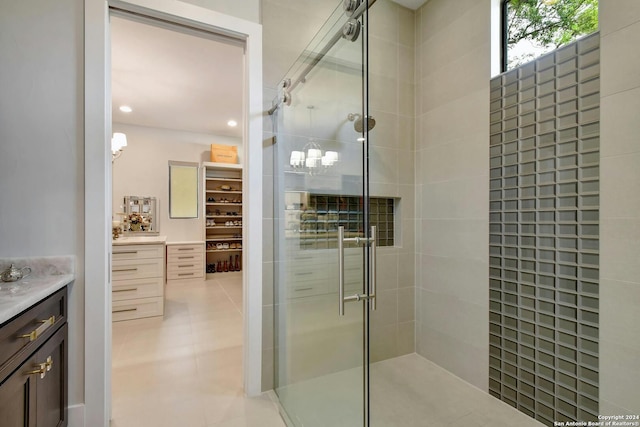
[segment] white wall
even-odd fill
[[[417,75],[418,83],[416,121],[416,203],[418,215],[416,278],[417,294],[416,327],[416,350],[420,354],[483,390],[488,388],[488,212],[490,39],[490,0],[431,0],[418,11],[417,40]]]
[[[115,213],[121,210],[124,196],[129,195],[158,197],[160,215],[159,234],[167,236],[168,242],[196,240],[203,240],[203,216],[196,219],[169,219],[169,197],[168,190],[169,176],[168,161],[179,161],[200,163],[210,161],[210,144],[214,143],[237,146],[239,155],[239,162],[242,163],[242,140],[238,138],[189,132],[114,123],[113,132],[122,132],[127,135],[128,145],[123,151],[122,155],[113,163],[113,203],[114,219],[118,219]]]
[[[0,257],[29,257],[67,254],[76,256],[76,279],[70,290],[69,311],[69,405],[83,403],[84,299],[84,200],[83,81],[82,0],[62,0],[54,2],[37,0],[27,2],[7,0],[0,1],[0,128]]]
[[[601,153],[600,304],[600,412],[604,414],[640,414],[640,372],[638,368],[640,357],[640,265],[637,258],[640,248],[640,123],[638,119],[640,112],[640,57],[637,52],[640,41],[640,3],[636,0],[600,0],[601,61]]]

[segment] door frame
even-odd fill
[[[245,71],[244,104],[245,124],[243,132],[245,200],[249,208],[249,217],[243,223],[245,269],[243,275],[244,344],[243,348],[244,384],[245,393],[250,396],[261,394],[262,356],[262,228],[263,223],[262,176],[262,122],[263,116],[262,93],[262,25],[183,2],[171,0],[84,0],[84,109],[85,225],[85,258],[84,369],[85,403],[84,426],[108,426],[111,413],[111,231],[111,160],[110,145],[111,127],[109,6],[233,37],[245,42]]]

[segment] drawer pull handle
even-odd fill
[[[127,269],[115,269],[112,271],[117,272],[123,272],[132,271],[136,271],[139,269],[137,268],[129,268]]]
[[[302,276],[311,275],[314,273],[312,272],[298,272],[300,273],[295,273],[296,276]]]
[[[136,254],[139,252],[137,251],[121,251],[117,252],[114,252],[114,254]]]
[[[178,251],[187,251],[191,250],[191,251],[195,249],[192,247],[189,248],[178,248]]]
[[[47,369],[47,364],[46,362],[44,363],[37,364],[33,367],[39,368],[34,370],[25,372],[24,374],[27,375],[39,375],[41,379],[44,379],[46,375]]]
[[[196,266],[193,264],[189,264],[191,265],[179,265],[177,266],[181,268],[186,267],[192,267]]]
[[[128,312],[137,311],[137,308],[129,308],[131,309],[114,310],[112,310],[112,313],[117,313]]]
[[[195,257],[193,256],[181,256],[183,257],[178,257],[178,259],[192,259]]]
[[[112,292],[122,292],[135,291],[139,288],[131,288],[127,289],[113,289]]]
[[[194,275],[194,273],[192,272],[190,273],[179,273],[178,276],[187,276]]]
[[[49,319],[38,321],[42,324],[37,328],[31,332],[27,334],[20,335],[19,338],[29,338],[30,342],[34,341],[51,326],[55,323],[55,316],[51,316]]]
[[[51,370],[53,366],[53,360],[51,356],[48,356],[45,363],[47,372]]]
[[[306,291],[314,289],[311,287],[306,287],[304,288],[299,288],[295,289],[296,292],[301,291]]]

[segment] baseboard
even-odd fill
[[[85,427],[85,404],[79,404],[77,405],[73,405],[68,407],[68,427]]]

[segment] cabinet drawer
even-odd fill
[[[133,260],[123,259],[121,260],[114,260],[112,268],[112,280],[114,281],[128,279],[139,279],[157,277],[162,277],[164,272],[163,259],[137,259]]]
[[[66,287],[65,287],[4,324],[0,328],[0,382],[10,368],[10,364],[16,360],[18,354],[26,354],[36,349],[58,329],[66,320]]]
[[[295,266],[306,266],[321,263],[323,264],[327,262],[328,258],[328,253],[324,251],[317,250],[319,251],[308,250],[304,251],[296,250],[291,254],[290,265]]]
[[[181,253],[170,255],[168,255],[167,260],[167,265],[177,264],[192,263],[198,263],[202,264],[204,257],[204,253],[198,252],[200,253]]]
[[[177,256],[183,256],[195,254],[198,254],[202,255],[204,251],[204,243],[200,244],[196,244],[174,245],[167,245],[167,254],[168,258],[173,258]]]
[[[164,245],[158,244],[156,245],[116,245],[112,247],[112,257],[113,261],[126,259],[129,260],[148,259],[153,258],[164,258]]]
[[[163,314],[163,297],[154,297],[119,301],[114,301],[112,305],[112,321],[121,321],[147,317],[162,316]]]
[[[200,278],[204,278],[204,268],[201,264],[201,266],[194,268],[190,268],[176,269],[167,272],[167,280],[178,280]]]
[[[19,359],[21,364],[3,381],[0,390],[0,414],[2,418],[1,426],[67,426],[67,395],[66,391],[68,370],[67,351],[67,325],[58,328],[56,333],[45,341],[38,350],[25,359]]]
[[[169,275],[170,273],[187,271],[198,270],[204,270],[204,265],[201,259],[194,261],[185,261],[177,263],[171,263],[167,264],[167,274]]]
[[[327,292],[327,283],[318,281],[314,282],[296,283],[289,287],[289,298],[295,298],[311,296],[316,295],[323,294]]]
[[[161,297],[163,294],[163,282],[162,278],[149,278],[147,279],[119,280],[112,282],[112,300],[117,301],[142,298],[155,297]]]
[[[317,265],[313,267],[301,268],[297,268],[291,269],[286,273],[287,281],[290,283],[313,281],[320,280],[325,281],[329,278],[328,266],[324,265]]]

